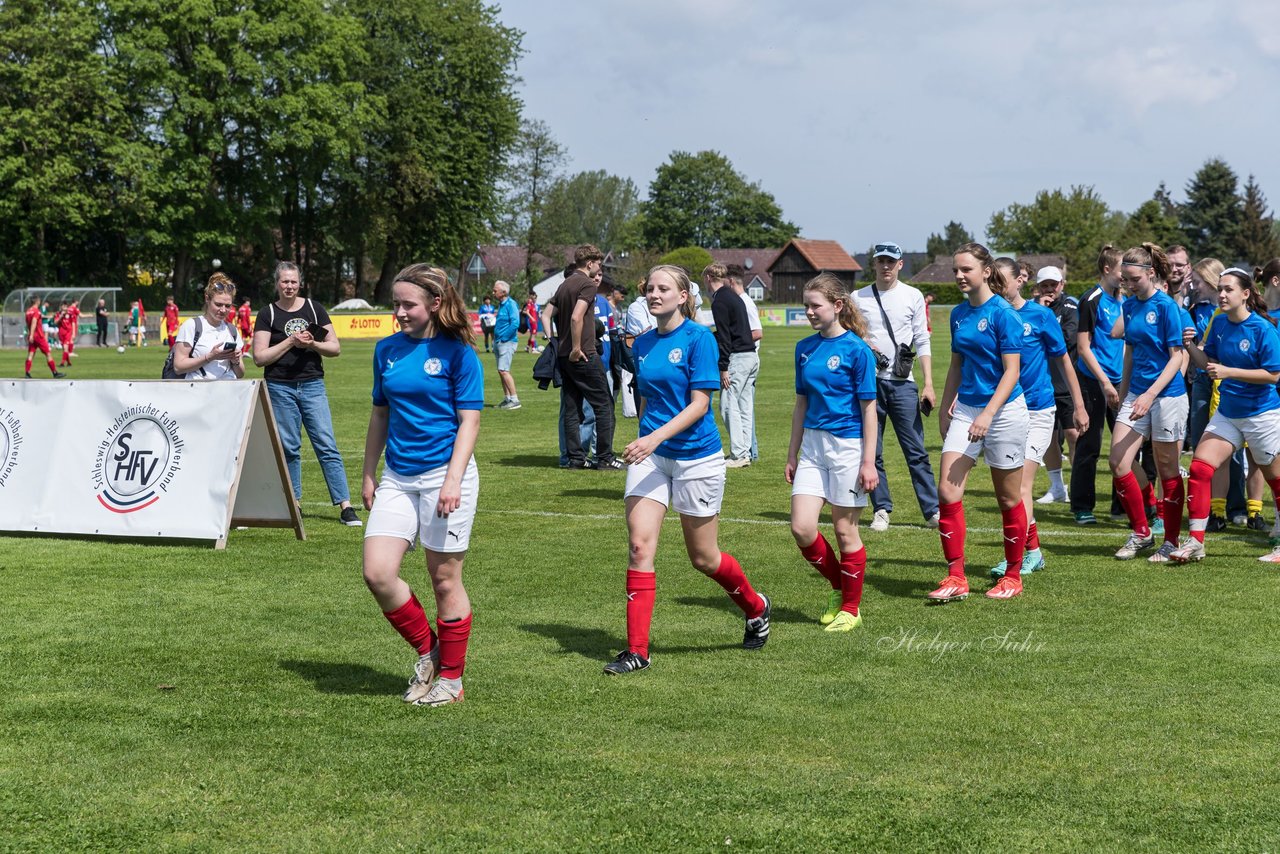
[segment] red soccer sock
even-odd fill
[[[436,638],[422,606],[416,596],[411,593],[409,600],[403,605],[393,611],[383,612],[386,618],[402,637],[422,655],[428,653],[435,646]]]
[[[841,610],[848,612],[856,616],[859,612],[860,601],[862,596],[866,566],[866,551],[865,546],[850,554],[842,554],[839,567],[842,601]]]
[[[1211,512],[1213,467],[1201,460],[1193,460],[1190,469],[1187,492],[1187,510],[1191,537],[1200,543],[1204,542],[1208,518]]]
[[[47,358],[47,363],[51,373],[57,373],[57,367],[51,357]]]
[[[1184,486],[1181,476],[1174,478],[1162,480],[1163,500],[1163,517],[1165,531],[1164,538],[1166,542],[1177,544],[1182,522],[1183,502],[1185,498]]]
[[[468,613],[466,617],[456,620],[448,621],[437,619],[440,651],[440,677],[447,679],[460,679],[464,671],[467,648],[472,625],[472,614]]]
[[[1144,510],[1148,508],[1155,508],[1156,512],[1156,517],[1159,518],[1160,507],[1156,497],[1154,483],[1149,481],[1141,490],[1144,506]]]
[[[825,537],[819,532],[815,540],[808,546],[800,548],[801,555],[830,583],[832,589],[838,590],[842,589],[841,572],[841,565]]]
[[[1040,544],[1037,525],[1033,518],[1029,523],[1027,531],[1026,550],[1035,550],[1040,548]]]
[[[1025,506],[1019,501],[1014,507],[1001,510],[1003,529],[1004,549],[1006,564],[1006,577],[1021,581],[1021,569],[1025,553],[1026,543],[1025,538],[1028,528]]]
[[[942,503],[939,508],[939,531],[944,559],[947,561],[949,576],[964,578],[964,552],[966,528],[962,502]]]
[[[748,618],[754,619],[762,614],[765,606],[763,598],[752,588],[739,563],[732,555],[722,552],[720,567],[711,577],[727,592],[729,596]]]
[[[1143,494],[1134,473],[1131,471],[1122,477],[1113,477],[1113,485],[1130,522],[1132,531],[1141,536],[1149,536],[1150,528],[1147,521],[1143,499]]]
[[[24,371],[29,374],[33,363],[33,355],[30,351],[27,358],[26,358]]]
[[[626,610],[628,650],[648,660],[651,621],[655,598],[656,582],[656,574],[652,572],[644,572],[628,569],[626,577],[626,591],[627,599]]]

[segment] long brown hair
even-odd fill
[[[473,344],[474,336],[469,316],[464,303],[449,281],[444,270],[426,263],[417,263],[402,269],[394,278],[393,282],[403,282],[417,286],[430,298],[440,298],[440,306],[431,318],[435,330],[456,338],[466,344]]]
[[[646,276],[644,287],[646,291],[653,274],[663,272],[671,276],[677,287],[680,291],[686,294],[687,299],[680,307],[681,315],[691,320],[695,317],[695,308],[691,290],[691,281],[687,272],[681,267],[674,265],[658,265],[651,268]]]
[[[1261,292],[1261,287],[1255,281],[1257,273],[1251,278],[1246,270],[1234,267],[1225,270],[1219,278],[1219,287],[1223,279],[1229,276],[1235,279],[1241,289],[1247,292],[1245,308],[1271,322],[1273,326],[1277,323],[1276,319],[1271,317]]]
[[[1097,264],[1097,271],[1099,275],[1103,274],[1108,267],[1114,270],[1121,260],[1123,255],[1122,251],[1110,244],[1106,244],[1102,248],[1098,257]]]
[[[1009,282],[1006,276],[996,265],[991,253],[984,245],[974,242],[963,244],[953,252],[953,257],[962,254],[971,254],[985,268],[990,269],[990,274],[983,277],[984,281],[993,295],[1003,295],[1008,288]]]
[[[865,339],[867,331],[867,324],[865,318],[851,297],[845,284],[834,273],[822,272],[808,281],[803,288],[803,292],[813,291],[820,294],[834,305],[838,302],[843,303],[838,315],[838,321],[842,327]]]

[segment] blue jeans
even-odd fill
[[[883,439],[886,422],[891,422],[907,463],[916,497],[924,518],[929,519],[940,509],[936,483],[924,442],[923,423],[919,408],[919,397],[916,382],[877,379],[877,403],[878,427],[876,466],[880,480],[872,495],[872,504],[875,510],[893,511],[893,504],[883,462]]]
[[[306,431],[323,472],[332,503],[336,505],[349,500],[349,492],[343,461],[336,445],[324,380],[318,378],[299,382],[268,381],[267,386],[295,498],[301,500],[301,428],[305,426]]]

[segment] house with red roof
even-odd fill
[[[814,240],[794,238],[783,247],[768,268],[772,281],[770,299],[774,302],[802,302],[804,284],[820,272],[831,272],[838,276],[851,291],[857,287],[857,275],[863,268],[836,240]]]

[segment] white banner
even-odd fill
[[[209,540],[222,549],[231,523],[294,527],[301,539],[302,533],[262,381],[70,381],[64,382],[13,380],[0,383],[0,530],[97,536]]]

